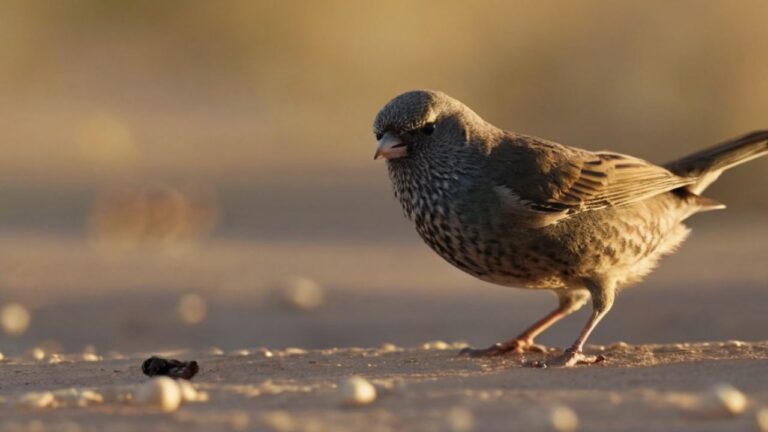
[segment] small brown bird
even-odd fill
[[[533,340],[554,323],[582,307],[591,296],[593,310],[589,320],[572,346],[559,356],[542,361],[539,366],[569,366],[596,363],[604,358],[583,353],[581,348],[594,328],[612,307],[617,290],[637,282],[650,272],[662,256],[673,252],[690,233],[683,221],[697,212],[725,208],[722,204],[699,195],[725,170],[768,153],[768,130],[751,133],[660,166],[634,157],[607,151],[589,151],[499,129],[456,100],[437,91],[419,90],[401,94],[384,106],[376,117],[373,127],[378,143],[374,158],[385,157],[396,196],[422,239],[445,260],[479,279],[505,286],[552,290],[560,298],[557,308],[513,339],[484,349],[467,349],[462,352],[472,356],[497,356],[508,352],[543,351]]]

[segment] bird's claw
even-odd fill
[[[586,354],[581,351],[577,351],[572,349],[567,349],[563,354],[545,360],[529,362],[529,366],[538,368],[559,367],[571,367],[579,365],[587,365],[596,364],[604,361],[605,357],[602,355],[596,355]]]
[[[515,340],[503,343],[497,343],[487,348],[481,349],[474,349],[469,347],[462,349],[458,354],[476,358],[485,357],[492,357],[501,356],[510,353],[544,353],[548,351],[548,349],[542,345],[523,340]]]

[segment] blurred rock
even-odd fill
[[[181,390],[176,381],[170,378],[161,376],[152,379],[144,383],[136,390],[133,400],[135,404],[159,410],[163,412],[171,412],[177,410],[182,400],[182,395]]]
[[[198,324],[206,320],[208,308],[206,300],[200,295],[192,293],[188,293],[181,296],[178,301],[176,308],[177,315],[184,324],[191,325]]]
[[[28,310],[21,304],[11,302],[11,303],[4,304],[0,310],[0,324],[2,327],[4,333],[10,336],[17,336],[23,334],[27,329],[31,321],[31,316]]]
[[[729,417],[739,415],[745,412],[748,406],[748,399],[745,394],[731,385],[726,383],[719,383],[707,390],[700,398],[699,403],[695,405],[696,411],[703,416],[712,417]]]
[[[370,382],[364,378],[359,376],[352,376],[341,381],[338,386],[338,393],[340,400],[343,405],[352,406],[368,405],[375,401],[377,394],[375,387]]]
[[[281,281],[278,285],[278,293],[280,301],[287,307],[295,310],[308,311],[316,309],[322,305],[325,299],[325,294],[323,288],[315,281],[306,277],[296,276],[291,276]]]

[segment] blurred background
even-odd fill
[[[555,305],[547,294],[490,286],[452,269],[423,246],[393,198],[383,162],[373,160],[372,120],[379,108],[398,93],[415,88],[437,88],[461,100],[498,126],[593,150],[612,149],[661,163],[750,130],[768,127],[768,44],[765,37],[766,1],[498,1],[288,2],[266,1],[3,1],[0,16],[0,263],[0,353],[21,354],[40,346],[46,351],[146,351],[175,348],[310,347],[421,343],[430,339],[465,340],[480,346],[511,336]],[[767,157],[730,171],[707,194],[730,205],[728,211],[697,216],[691,223],[696,232],[686,246],[646,282],[622,295],[614,312],[595,333],[594,341],[663,342],[689,340],[766,338],[764,312],[768,306],[768,161]],[[554,344],[569,343],[586,317],[584,310],[542,340]]]

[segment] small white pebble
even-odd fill
[[[384,343],[379,347],[378,351],[381,353],[388,353],[400,351],[401,349],[394,344],[390,343]]]
[[[235,350],[230,352],[228,355],[230,356],[241,357],[248,356],[251,354],[249,350],[245,349],[238,349],[240,350]]]
[[[759,432],[768,432],[768,408],[762,408],[757,411],[756,416],[756,420]]]
[[[266,348],[260,348],[256,351],[265,357],[270,358],[274,356],[274,353],[268,349]]]
[[[629,346],[630,345],[623,341],[619,341],[612,344],[608,345],[607,349],[610,350],[626,350]]]
[[[307,354],[307,351],[301,348],[289,347],[282,351],[283,354],[287,356],[290,355],[303,355]]]
[[[746,345],[746,342],[741,341],[737,340],[729,340],[724,343],[723,346],[728,347],[742,347]]]
[[[31,316],[28,310],[20,304],[11,302],[11,303],[4,304],[0,310],[0,324],[5,334],[12,336],[17,336],[24,333],[27,329],[31,320]]]
[[[474,414],[469,409],[462,407],[453,407],[448,413],[446,417],[448,428],[451,432],[468,432],[473,430],[475,422]]]
[[[572,432],[577,430],[579,422],[577,414],[569,407],[564,405],[557,405],[549,408],[549,420],[554,430],[558,432]]]
[[[32,392],[24,394],[19,400],[19,404],[22,406],[32,408],[44,408],[52,406],[55,402],[55,398],[52,392],[47,391],[45,392]]]
[[[432,341],[424,343],[422,346],[423,349],[428,350],[432,349],[439,350],[444,350],[449,348],[450,346],[446,342],[438,340],[439,341]]]
[[[710,388],[700,399],[697,408],[700,413],[707,416],[722,417],[736,416],[745,412],[748,406],[748,399],[742,392],[729,384],[721,383]]]
[[[375,387],[367,380],[359,376],[352,376],[341,381],[338,386],[338,393],[342,404],[349,406],[358,406],[370,404],[375,401],[377,395]]]
[[[40,361],[44,360],[46,358],[46,354],[44,350],[42,348],[36,347],[35,349],[34,347],[30,353],[30,356],[33,360]]]
[[[274,411],[263,414],[261,418],[264,424],[273,430],[280,432],[289,432],[298,430],[297,421],[288,412],[282,411]]]
[[[192,293],[188,293],[181,296],[178,301],[176,308],[176,312],[178,317],[182,323],[189,325],[199,324],[206,319],[208,308],[206,300],[200,295]]]
[[[82,355],[82,359],[87,362],[91,362],[100,361],[102,360],[102,357],[94,353],[90,352],[84,352]]]
[[[287,306],[293,309],[303,311],[308,311],[316,309],[324,303],[325,297],[324,290],[318,283],[311,279],[299,276],[293,276],[287,278],[280,283],[280,296],[283,303]]]
[[[182,400],[186,402],[205,402],[209,400],[209,396],[207,392],[199,391],[188,381],[183,379],[177,381],[181,394]]]
[[[218,356],[224,355],[224,351],[217,347],[211,347],[208,351],[208,353],[209,355]]]
[[[5,357],[4,356],[2,352],[0,352],[0,361],[4,360]]]
[[[180,404],[182,399],[180,387],[173,379],[161,376],[152,379],[142,384],[136,391],[133,400],[137,404],[158,409],[164,412],[171,412],[177,410]]]

